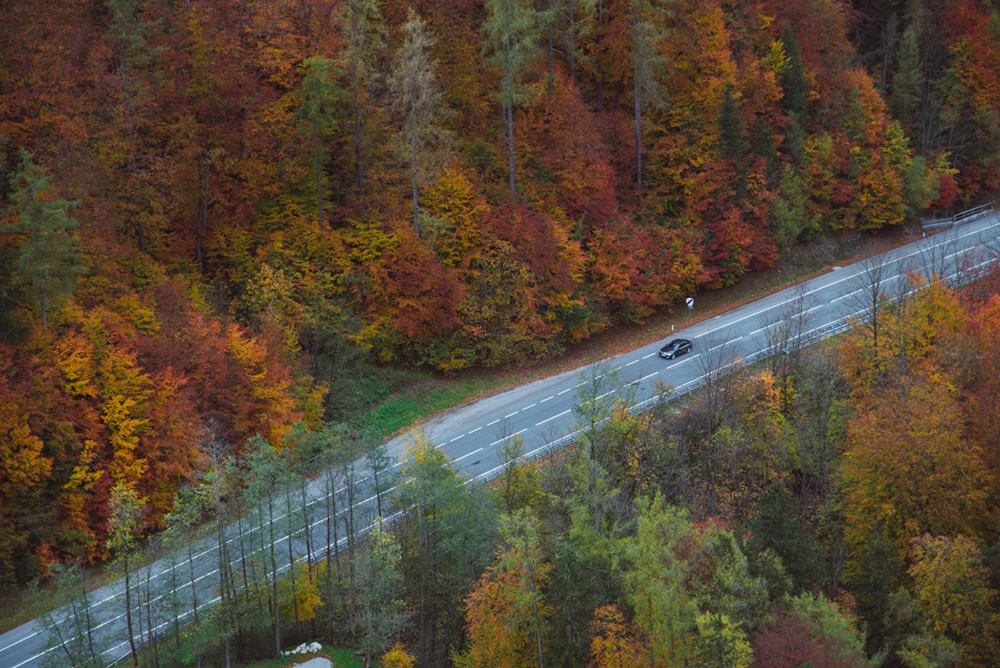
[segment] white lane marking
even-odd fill
[[[536,423],[535,427],[536,426],[540,426],[550,421],[565,415],[572,411],[568,409],[556,415],[550,417],[540,422]]]
[[[644,356],[642,359],[647,359],[652,357],[656,355],[658,353],[654,352]]]
[[[560,396],[570,391],[571,388],[567,388],[557,393],[557,396]]]
[[[526,411],[536,406],[538,404],[536,403],[532,403],[531,405],[526,406],[520,410]]]
[[[581,387],[586,384],[584,383],[586,382],[582,382],[577,384],[573,387]],[[598,379],[599,379],[603,376],[599,376],[595,378]]]
[[[509,439],[517,436],[527,431],[527,427],[515,433],[509,435],[497,440],[490,444],[490,448]]]
[[[720,344],[714,347],[709,349],[709,353],[728,344],[729,343],[728,341]]]
[[[633,365],[639,362],[641,360],[635,360],[633,361],[628,363],[623,366],[627,367]]]
[[[497,424],[501,421],[499,420],[500,419],[496,420],[487,424],[486,426],[489,427]]]
[[[595,398],[599,400],[601,399],[615,393],[615,391],[613,390],[598,396],[598,397]]]
[[[476,450],[466,454],[461,457],[454,459],[453,462],[457,462],[462,460],[473,455],[474,455],[483,450],[482,446]]]
[[[466,434],[462,434],[452,439],[451,438],[449,442],[454,442],[464,437],[465,435]]]
[[[403,463],[401,460],[393,465],[394,468],[401,466]]]
[[[641,378],[640,377],[640,382],[648,379],[659,374],[659,370],[648,375]]]
[[[519,411],[515,411],[510,414],[504,416],[504,419],[507,419],[512,417],[517,414],[518,414]]]
[[[470,435],[479,431],[484,427],[481,426],[479,427],[478,427],[469,431],[468,434]]]
[[[544,403],[549,400],[553,399],[555,397],[552,395],[549,396],[544,399],[540,400],[539,403]]]

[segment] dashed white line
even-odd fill
[[[657,353],[654,352],[644,356],[642,359],[647,359],[652,357],[656,355]]]
[[[659,374],[659,371],[650,374],[641,378],[639,382],[644,381],[655,376]]]
[[[571,412],[572,411],[568,409],[556,415],[550,417],[540,422],[539,422],[534,426],[539,426],[557,418],[558,418]]]
[[[533,404],[526,406],[520,410],[525,410],[525,411],[534,407],[538,404],[537,403],[533,403]]]
[[[454,442],[462,438],[466,434],[462,434],[452,439],[451,438],[449,442]]]
[[[470,434],[470,435],[479,431],[484,427],[481,426],[479,427],[478,427],[469,431],[468,434]]]
[[[544,403],[549,400],[553,399],[554,397],[555,396],[551,395],[550,396],[543,399],[538,402],[540,403]]]
[[[504,419],[507,419],[512,417],[517,414],[518,414],[519,411],[515,411],[510,414],[504,416]]]
[[[527,427],[515,433],[509,435],[497,440],[490,444],[490,448],[505,441],[509,439],[517,436],[527,431]]]
[[[476,454],[484,449],[480,448],[478,449],[460,457],[453,460],[453,462],[457,462],[461,460]]]
[[[627,367],[633,365],[639,362],[641,360],[635,360],[633,361],[628,363],[623,366]]]
[[[487,427],[495,425],[499,423],[500,421],[499,419],[489,423],[486,425]]]
[[[571,388],[567,388],[557,393],[557,396],[560,396],[570,391]]]

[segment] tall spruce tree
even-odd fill
[[[346,97],[346,93],[336,84],[334,79],[339,73],[331,61],[320,56],[312,56],[304,61],[302,68],[305,74],[298,90],[299,106],[296,116],[306,124],[302,132],[307,135],[312,145],[313,163],[316,181],[317,211],[317,224],[322,224],[323,197],[322,175],[326,160],[325,137],[337,124],[337,103]]]
[[[49,312],[72,292],[74,280],[84,269],[78,264],[79,240],[75,232],[78,223],[68,214],[74,202],[53,198],[51,182],[42,168],[36,164],[31,153],[21,148],[21,166],[11,177],[13,209],[15,220],[12,231],[25,237],[14,265],[15,279],[40,309],[43,325],[48,326]]]

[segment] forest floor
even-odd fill
[[[695,306],[690,315],[683,304],[657,312],[641,324],[625,324],[611,327],[574,346],[558,357],[495,369],[468,370],[449,376],[429,374],[414,377],[399,390],[379,401],[359,419],[359,424],[379,435],[387,437],[404,432],[439,414],[502,391],[630,351],[654,341],[668,338],[674,330],[678,330],[827,272],[837,266],[847,265],[920,238],[923,233],[918,222],[872,235],[854,233],[814,240],[791,249],[771,268],[748,273],[736,284],[717,290],[704,290],[694,294]]]

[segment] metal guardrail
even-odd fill
[[[921,225],[924,230],[936,229],[953,226],[959,223],[966,222],[973,220],[994,211],[994,206],[993,201],[985,204],[957,213],[950,217],[924,221]]]

